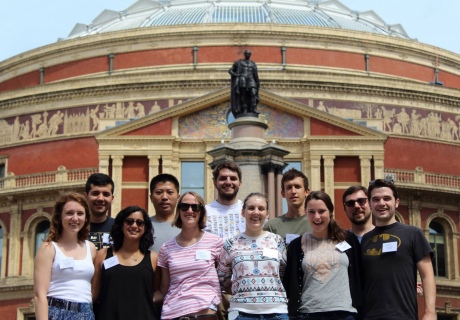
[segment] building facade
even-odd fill
[[[230,142],[232,117],[229,113],[230,87],[229,67],[249,48],[258,67],[261,84],[259,110],[266,125],[265,140],[290,152],[283,160],[306,173],[311,182],[310,190],[324,190],[332,196],[336,207],[336,217],[343,227],[350,227],[340,202],[343,191],[352,184],[367,184],[371,179],[391,177],[400,190],[401,202],[397,214],[398,221],[421,227],[435,250],[438,319],[460,319],[460,268],[459,261],[460,195],[460,167],[456,161],[460,156],[460,55],[410,39],[401,26],[387,26],[373,11],[357,15],[337,1],[240,2],[229,1],[210,4],[204,1],[160,1],[140,0],[121,13],[105,11],[89,26],[77,25],[68,39],[15,56],[0,63],[0,313],[3,319],[33,319],[33,257],[48,229],[53,203],[65,191],[83,191],[86,178],[93,172],[109,173],[116,184],[112,216],[128,205],[140,205],[153,215],[154,210],[148,199],[150,179],[161,171],[179,176],[182,190],[197,190],[208,203],[215,199],[210,165],[214,160],[209,152]],[[281,172],[275,172],[276,215],[283,213],[279,190]],[[243,175],[243,184],[249,186],[261,176]]]

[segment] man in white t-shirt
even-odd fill
[[[205,231],[218,235],[224,239],[231,236],[236,235],[245,231],[245,221],[242,215],[242,208],[243,202],[237,198],[238,192],[242,182],[242,172],[238,164],[232,161],[226,161],[214,167],[213,174],[213,183],[218,192],[216,200],[206,205],[207,223]],[[227,319],[229,304],[229,296],[223,293],[222,297],[222,301],[219,305],[217,315],[219,320]]]
[[[238,164],[232,161],[226,161],[214,167],[213,174],[213,183],[218,192],[216,200],[206,205],[207,219],[207,225],[205,230],[211,233],[218,235],[223,238],[235,235],[245,231],[245,222],[242,216],[242,201],[237,198],[238,192],[242,182],[242,173]]]

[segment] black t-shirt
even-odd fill
[[[418,310],[416,294],[417,263],[428,254],[432,255],[433,251],[420,228],[402,224],[397,222],[388,226],[377,227],[364,235],[361,242],[364,277],[365,284],[364,295],[365,301],[364,305],[365,313],[364,319],[369,320],[383,319],[388,320],[418,320]]]
[[[90,223],[90,230],[88,238],[89,242],[90,241],[96,246],[97,250],[104,248],[109,247],[112,242],[110,236],[110,231],[114,222],[114,218],[108,216],[105,221],[101,223]]]

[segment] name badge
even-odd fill
[[[105,269],[108,269],[115,266],[119,264],[119,261],[117,256],[113,256],[113,257],[107,259],[103,261],[103,262]]]
[[[339,243],[336,246],[336,247],[340,252],[344,252],[352,247],[345,241],[343,241]]]
[[[211,260],[211,252],[208,250],[197,250],[196,253],[196,260]]]
[[[391,242],[383,243],[382,248],[382,253],[392,252],[396,252],[397,250],[397,242],[395,241],[393,242]]]
[[[106,244],[109,243],[109,238],[110,234],[108,233],[103,233],[102,236],[102,242]]]
[[[73,268],[75,265],[74,259],[70,257],[64,259],[59,263],[60,269]]]
[[[278,257],[278,250],[265,248],[263,250],[263,255],[264,257],[273,258],[277,259]]]
[[[238,228],[240,232],[240,233],[244,233],[246,229],[246,224],[243,220],[243,222],[239,222],[238,224]]]
[[[288,244],[292,241],[300,236],[299,234],[286,234],[286,244]]]

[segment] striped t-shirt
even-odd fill
[[[223,241],[219,236],[206,232],[200,240],[192,246],[186,247],[182,247],[178,245],[175,238],[163,244],[159,252],[158,262],[158,266],[169,270],[170,280],[170,284],[168,292],[164,299],[161,317],[161,319],[171,319],[203,310],[220,303],[221,299],[221,291],[215,266],[223,246]]]

